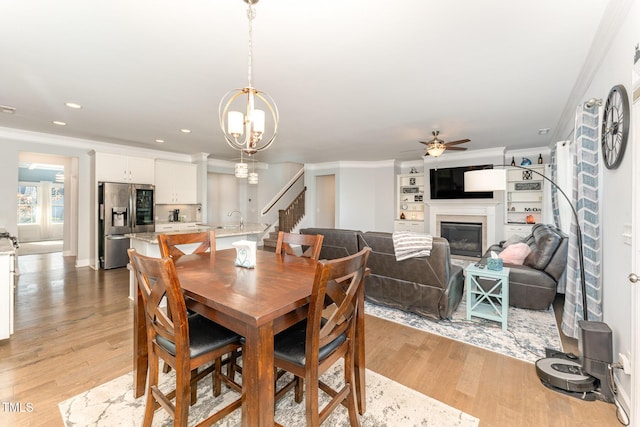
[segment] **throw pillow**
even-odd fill
[[[504,263],[508,263],[518,265],[523,265],[525,259],[531,251],[530,247],[525,243],[514,243],[510,245],[501,252],[498,257],[503,259]]]
[[[524,239],[522,236],[515,234],[510,237],[504,242],[503,247],[505,248],[515,243],[519,243],[523,241]]]

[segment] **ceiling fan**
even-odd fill
[[[460,151],[468,150],[464,147],[456,147],[456,145],[462,144],[470,141],[470,139],[465,139],[454,141],[449,142],[445,142],[438,138],[439,131],[432,131],[434,138],[428,142],[418,141],[423,144],[427,145],[427,150],[424,156],[428,156],[437,157],[444,153],[445,150]]]

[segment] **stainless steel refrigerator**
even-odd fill
[[[130,239],[124,234],[132,233],[153,232],[155,227],[155,214],[154,185],[100,182],[98,194],[99,240],[99,259],[101,268],[109,269],[127,266],[128,260],[127,250],[130,246]]]

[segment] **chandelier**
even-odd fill
[[[248,155],[254,154],[269,147],[275,139],[277,131],[279,116],[277,106],[271,97],[266,93],[255,89],[252,84],[252,22],[255,17],[253,6],[259,0],[244,0],[248,5],[247,13],[248,21],[248,86],[228,91],[219,103],[219,117],[220,125],[227,143],[233,148],[241,151]],[[272,134],[266,133],[266,116],[265,111],[269,111],[273,126]]]

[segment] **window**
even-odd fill
[[[64,186],[61,184],[52,184],[51,189],[51,216],[50,220],[52,224],[62,224],[64,221]]]
[[[36,185],[20,185],[18,188],[18,224],[36,224],[38,215],[38,202],[37,191],[38,189]]]

